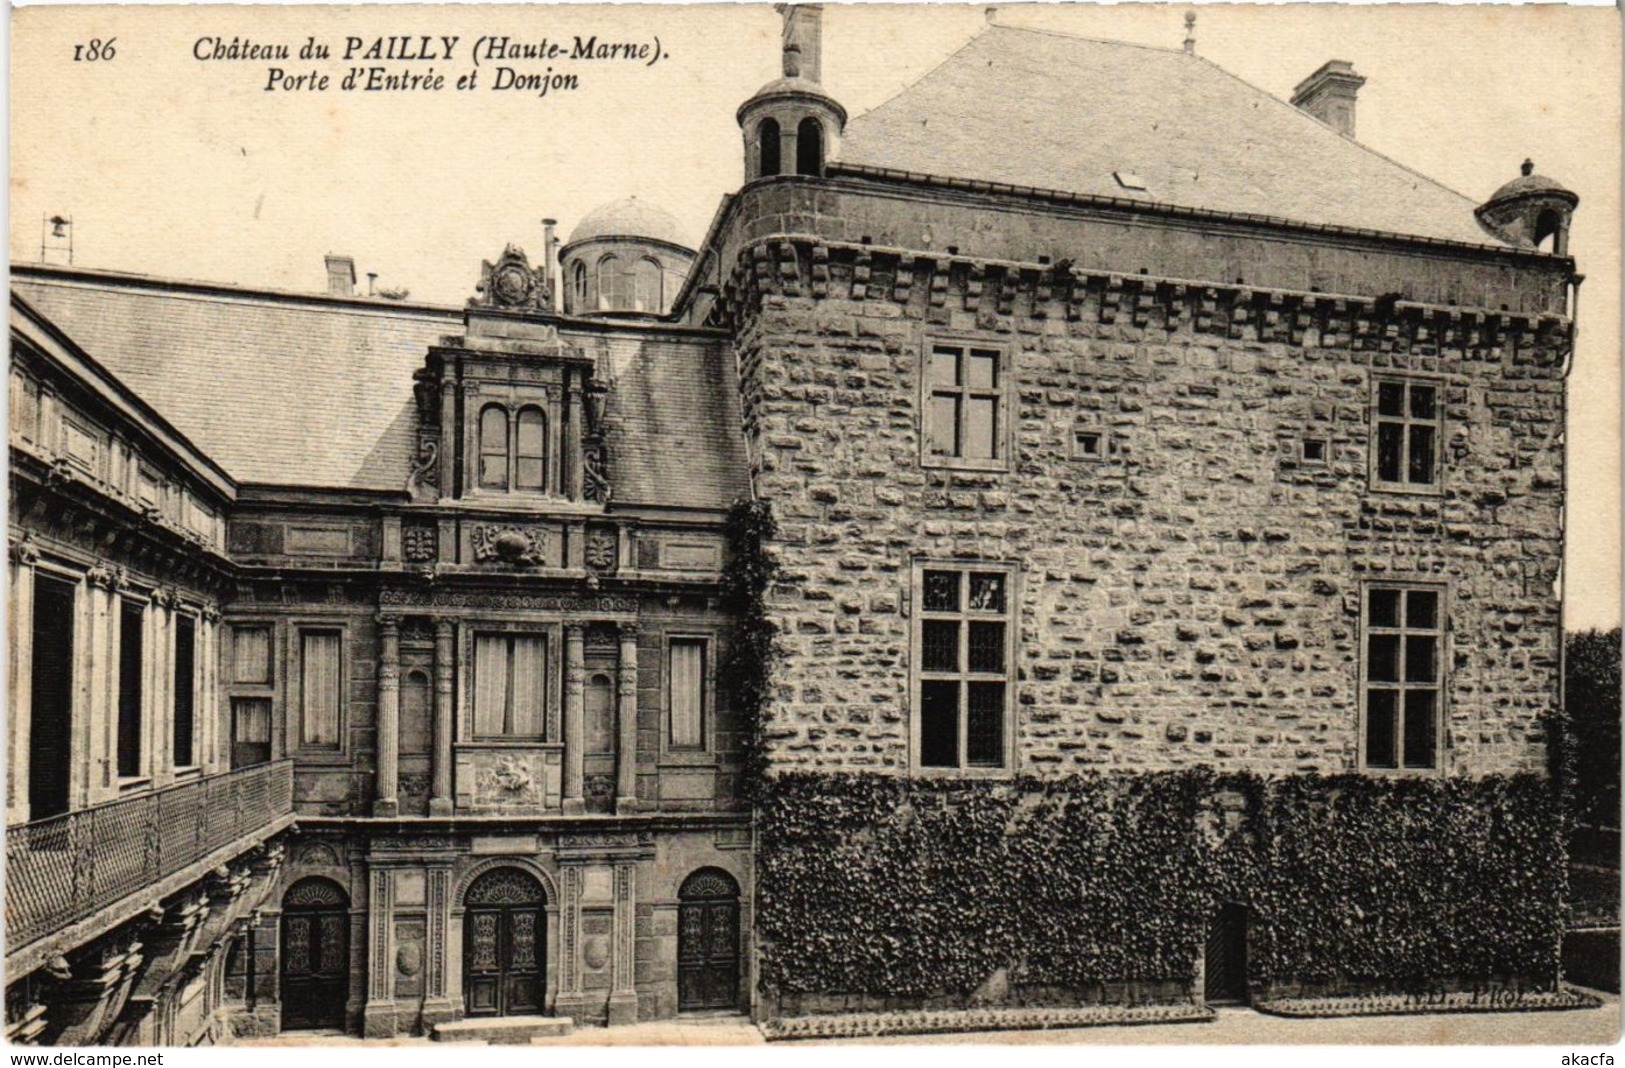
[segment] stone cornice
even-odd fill
[[[1404,300],[1399,293],[1365,296],[1078,268],[1066,262],[1004,260],[890,246],[831,241],[816,235],[786,233],[766,236],[743,245],[711,314],[716,324],[735,330],[759,309],[764,295],[881,302],[915,308],[927,321],[944,320],[955,310],[1114,324],[1314,347],[1435,355],[1442,350],[1457,350],[1496,360],[1509,345],[1518,356],[1540,351],[1555,363],[1572,342],[1572,320],[1566,316]]]

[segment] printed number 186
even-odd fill
[[[111,37],[105,40],[91,39],[87,44],[75,44],[74,49],[74,61],[112,61],[116,55],[115,42],[117,37]]]

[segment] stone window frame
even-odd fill
[[[1015,443],[1013,389],[1013,348],[1008,341],[991,341],[981,337],[931,333],[922,338],[916,367],[918,380],[917,399],[919,416],[917,424],[920,462],[923,468],[1001,473],[1010,471]],[[934,390],[929,378],[929,365],[934,349],[939,346],[996,353],[997,385],[990,390],[966,386],[954,387],[962,395],[969,392],[996,394],[994,444],[998,454],[991,458],[974,458],[934,454],[931,449],[931,400]]]
[[[266,748],[268,761],[278,759],[277,745],[276,712],[279,702],[279,687],[286,674],[278,663],[279,631],[278,621],[274,616],[255,615],[230,617],[223,620],[224,629],[230,632],[230,644],[221,643],[223,648],[229,648],[229,659],[223,659],[221,668],[226,700],[224,729],[227,751],[226,764],[235,770],[237,711],[239,701],[263,701],[268,703],[270,719]],[[239,681],[236,676],[237,631],[249,629],[267,631],[266,679]]]
[[[1368,462],[1368,484],[1370,489],[1382,492],[1437,496],[1443,494],[1445,470],[1443,445],[1445,436],[1444,402],[1445,380],[1439,375],[1407,373],[1375,373],[1371,378],[1367,426],[1369,437]],[[1430,426],[1435,430],[1432,454],[1432,483],[1411,482],[1405,479],[1392,481],[1381,478],[1379,472],[1380,426],[1385,423],[1404,426],[1401,468],[1402,475],[1408,466],[1411,427]],[[1422,386],[1433,389],[1435,395],[1434,416],[1429,420],[1409,415],[1412,386]],[[1383,385],[1401,385],[1405,391],[1405,414],[1398,416],[1380,415],[1380,396]]]
[[[486,748],[562,749],[564,744],[562,714],[564,675],[564,636],[562,623],[480,619],[466,622],[458,642],[461,680],[459,688],[463,696],[457,711],[458,726],[457,745],[461,747]],[[477,643],[481,636],[541,637],[544,643],[543,660],[545,675],[543,683],[542,733],[540,737],[515,734],[485,735],[476,731],[476,697],[475,662]]]
[[[908,654],[909,686],[908,696],[909,770],[913,776],[1005,779],[1017,773],[1016,722],[1018,672],[1015,665],[1020,621],[1021,570],[1017,562],[960,557],[940,558],[917,556],[911,560],[909,599],[910,612]],[[1005,658],[1002,739],[1003,761],[998,767],[966,765],[965,761],[966,712],[960,708],[958,764],[955,768],[922,764],[921,710],[924,603],[924,576],[927,571],[1001,573],[1005,578],[1006,606],[1000,617],[1005,624]],[[977,618],[964,607],[953,618],[964,620]],[[962,661],[961,679],[970,680],[974,675]],[[985,681],[996,681],[990,674]]]
[[[349,730],[350,696],[353,668],[352,629],[348,620],[331,617],[310,616],[291,619],[284,631],[286,645],[282,652],[285,680],[285,752],[304,763],[319,764],[348,764],[351,759]],[[305,680],[303,666],[304,634],[312,632],[336,632],[339,636],[338,702],[336,727],[337,738],[335,746],[305,745],[303,714]],[[275,729],[273,704],[273,734]]]
[[[662,630],[659,637],[660,647],[659,681],[660,691],[660,765],[665,766],[712,766],[720,761],[717,739],[717,681],[720,644],[716,631],[686,625]],[[705,648],[702,721],[701,726],[703,744],[699,747],[676,747],[671,744],[671,655],[673,643],[679,641],[703,641]]]
[[[1442,776],[1446,770],[1445,752],[1449,748],[1447,735],[1450,650],[1450,586],[1448,582],[1424,579],[1393,578],[1363,581],[1360,586],[1358,666],[1358,708],[1357,767],[1363,773],[1384,776]],[[1403,694],[1410,688],[1405,679],[1406,663],[1404,640],[1409,635],[1435,637],[1435,696],[1432,764],[1426,767],[1406,767],[1403,755]],[[1408,626],[1402,614],[1399,627],[1375,627],[1371,621],[1371,593],[1380,590],[1395,590],[1407,595],[1413,591],[1437,594],[1436,616],[1432,628]],[[1369,695],[1373,689],[1395,689],[1401,696],[1395,722],[1396,767],[1369,764],[1367,751]],[[1386,681],[1376,688],[1371,685],[1371,638],[1374,633],[1380,635],[1397,635],[1401,643],[1398,659],[1401,679],[1391,684]]]

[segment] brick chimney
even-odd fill
[[[1292,104],[1350,138],[1355,137],[1355,109],[1357,92],[1365,82],[1365,78],[1355,73],[1351,62],[1333,59],[1327,62],[1296,86],[1291,100]]]
[[[328,287],[328,295],[348,297],[353,296],[357,276],[353,257],[328,254],[325,259]]]

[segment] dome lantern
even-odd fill
[[[559,252],[564,311],[568,314],[660,316],[667,314],[696,256],[676,219],[664,210],[635,196],[599,206],[582,217]]]
[[[746,182],[788,174],[821,177],[848,118],[844,108],[824,91],[819,82],[821,66],[821,4],[780,5],[784,20],[782,62],[783,76],[763,86],[739,108],[736,116],[744,137]]]
[[[1484,229],[1502,241],[1526,248],[1543,249],[1550,240],[1549,251],[1556,255],[1567,255],[1570,223],[1580,197],[1556,181],[1535,173],[1533,160],[1525,159],[1520,176],[1500,187],[1486,202],[1475,209],[1475,216]]]

